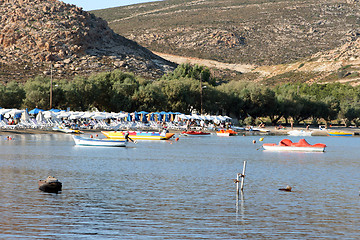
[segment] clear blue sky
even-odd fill
[[[83,8],[84,10],[88,11],[92,10],[108,8],[134,4],[148,2],[152,2],[157,0],[99,0],[62,0],[63,2],[73,4]]]

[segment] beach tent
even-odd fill
[[[50,109],[49,111],[57,113],[58,112],[63,111],[65,110],[54,109]]]
[[[44,111],[44,110],[37,108],[32,109],[30,112],[29,110],[29,114],[38,114],[40,112]]]

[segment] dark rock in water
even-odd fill
[[[60,191],[62,191],[62,183],[55,178],[51,176],[47,177],[47,179],[43,180],[38,180],[39,190],[46,192],[53,193],[57,193]]]
[[[291,186],[287,185],[286,188],[281,188],[278,190],[282,191],[286,191],[291,192],[292,189]]]

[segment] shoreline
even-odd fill
[[[304,127],[297,126],[292,128],[290,127],[286,127],[283,129],[278,129],[274,126],[269,126],[262,129],[271,131],[267,133],[257,131],[253,131],[251,135],[256,134],[263,135],[261,134],[278,135],[288,135],[288,132],[294,130],[313,131],[312,136],[328,136],[327,131],[341,131],[353,133],[353,135],[360,135],[360,128],[352,127],[346,127],[334,126],[330,128],[323,130],[312,128],[308,130]],[[0,135],[23,134],[67,134],[65,133],[48,129],[35,129],[29,128],[27,129],[0,129]],[[86,129],[80,130],[86,134],[98,134],[102,131],[111,131],[113,130],[95,129]],[[182,130],[176,130],[172,129],[168,131],[170,132],[178,134],[182,132]],[[241,131],[238,133],[242,133],[248,135],[249,131]],[[138,130],[141,131],[157,131],[155,130]],[[215,133],[215,131],[204,130],[208,132]],[[129,131],[135,131],[134,129]],[[123,130],[118,130],[121,131]]]

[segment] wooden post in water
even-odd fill
[[[237,177],[235,181],[236,183],[236,191],[238,197],[239,195],[239,175],[241,174],[237,173]]]
[[[243,191],[244,183],[245,173],[246,165],[246,161],[244,161],[243,169],[242,173],[238,173],[237,176],[236,180],[233,181],[237,184],[237,196],[239,196],[239,190]],[[241,184],[239,189],[239,181],[240,183],[239,177],[241,177]]]
[[[243,170],[241,177],[241,186],[240,187],[241,191],[243,191],[244,183],[245,173],[246,165],[246,161],[244,161]]]

